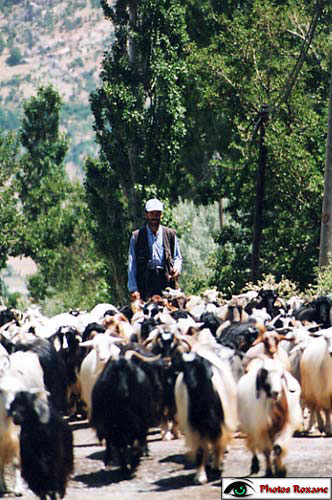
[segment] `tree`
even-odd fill
[[[273,273],[280,279],[283,274],[304,286],[314,278],[314,270],[318,255],[319,219],[322,185],[322,157],[326,124],[326,102],[328,87],[328,41],[329,9],[325,10],[318,26],[313,46],[306,55],[304,64],[291,93],[286,93],[290,75],[299,56],[307,28],[319,2],[303,5],[291,1],[274,3],[267,1],[259,2],[254,0],[235,5],[232,11],[226,11],[215,17],[219,25],[218,33],[213,29],[207,45],[191,53],[191,63],[206,97],[200,104],[212,114],[227,117],[226,147],[217,149],[207,158],[208,176],[202,179],[201,186],[210,185],[209,198],[228,197],[229,220],[233,230],[224,229],[222,237],[228,234],[229,239],[220,238],[224,245],[228,244],[231,253],[221,252],[216,262],[215,284],[228,288],[231,273],[223,273],[223,266],[232,272],[237,291],[243,286],[248,270],[248,256],[251,252],[255,200],[259,134],[253,134],[264,102],[271,107],[277,104],[266,128],[264,141],[268,151],[266,170],[268,181],[265,186],[264,211],[262,218],[260,274]],[[219,128],[221,135],[226,128]],[[233,259],[227,261],[226,254]],[[227,274],[228,281],[222,281]],[[201,197],[204,202],[204,192]]]
[[[126,266],[125,261],[128,248],[128,230],[129,222],[127,212],[126,205],[123,201],[123,197],[116,174],[109,166],[106,162],[102,162],[89,158],[86,162],[86,176],[85,180],[86,194],[86,198],[90,211],[93,216],[90,230],[97,249],[100,256],[103,260],[107,271],[107,281],[109,285],[109,293],[113,301],[120,303],[125,303],[126,271]]]
[[[186,71],[184,51],[187,40],[185,26],[184,9],[180,0],[144,0],[140,2],[133,0],[118,0],[112,8],[105,0],[101,2],[105,16],[112,21],[115,31],[115,39],[111,51],[105,52],[101,73],[102,85],[89,97],[94,118],[94,128],[100,148],[100,161],[96,163],[91,161],[86,163],[87,175],[86,186],[90,208],[97,224],[98,238],[100,243],[108,225],[96,206],[103,206],[111,224],[116,223],[107,234],[108,246],[103,248],[105,262],[109,262],[113,288],[121,289],[124,298],[125,264],[130,229],[142,224],[143,202],[150,193],[173,200],[177,198],[177,187],[182,174],[179,165],[180,150],[185,133],[183,89]],[[99,190],[95,186],[94,175],[98,173]],[[129,217],[118,224],[120,218],[127,213]],[[113,187],[111,191],[105,192],[105,186]],[[121,280],[115,267],[122,276]]]
[[[17,186],[16,182],[15,175],[18,170],[18,161],[17,157],[18,151],[18,144],[17,137],[13,132],[6,134],[0,134],[0,225],[1,229],[0,250],[0,270],[5,267],[8,256],[15,254],[15,249],[21,237],[21,233],[23,226],[18,207],[18,199],[16,193]]]
[[[51,315],[71,309],[89,310],[99,302],[108,302],[110,299],[107,284],[107,278],[106,267],[98,254],[91,232],[90,224],[91,220],[85,197],[84,188],[79,184],[73,184],[70,193],[66,201],[66,208],[67,216],[74,222],[71,229],[72,233],[72,240],[69,245],[64,240],[59,240],[56,252],[59,257],[52,261],[52,265],[42,266],[39,272],[29,278],[29,289],[33,296],[42,307],[45,314]]]
[[[73,239],[74,220],[68,212],[66,205],[66,200],[71,190],[70,183],[65,170],[64,160],[68,147],[68,139],[59,130],[59,120],[62,101],[57,91],[50,85],[40,87],[35,95],[23,103],[24,113],[20,130],[20,141],[24,149],[23,153],[20,159],[20,168],[17,175],[18,185],[18,194],[20,199],[24,224],[24,230],[19,247],[19,252],[30,257],[37,263],[45,281],[41,294],[46,293],[48,277],[56,266],[61,264],[62,255],[58,250],[60,245],[69,246]]]
[[[320,236],[320,245],[319,266],[321,270],[328,265],[331,259],[332,245],[332,222],[331,218],[332,212],[332,199],[331,195],[332,173],[332,68],[331,66],[330,85],[329,90],[328,123],[326,145],[325,174],[324,172],[324,193],[322,207],[321,229]],[[332,54],[330,60],[332,64]]]

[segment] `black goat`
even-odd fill
[[[71,417],[80,416],[86,417],[86,413],[83,408],[84,404],[80,399],[80,390],[78,386],[78,380],[77,375],[80,369],[81,364],[86,354],[87,349],[80,346],[82,339],[81,335],[75,328],[63,326],[58,329],[56,333],[48,339],[57,347],[57,351],[62,358],[66,371],[67,391],[66,395],[67,403],[67,412]]]
[[[2,309],[0,312],[0,327],[4,325],[13,321],[15,321],[15,325],[19,325],[19,321],[22,317],[22,313],[19,311],[15,309],[11,308],[5,308],[7,309]]]
[[[278,297],[278,293],[272,289],[266,289],[262,288],[259,292],[257,298],[251,301],[246,305],[245,310],[249,315],[252,314],[253,308],[260,309],[265,308],[267,312],[272,318],[276,316],[280,313],[280,309],[274,305]]]
[[[332,303],[330,298],[327,296],[321,296],[316,299],[301,305],[299,308],[294,311],[294,316],[296,320],[302,321],[315,322],[325,328],[331,327],[331,307]]]
[[[256,326],[251,320],[246,322],[236,322],[224,328],[217,340],[218,343],[233,350],[242,352],[246,352],[258,336],[260,331],[259,326]]]
[[[22,476],[32,491],[42,500],[55,500],[58,493],[62,499],[65,494],[68,480],[74,469],[73,446],[73,435],[70,427],[54,409],[36,395],[29,392],[18,392],[10,408],[9,413],[12,417],[15,424],[21,426],[20,439],[21,465]]]
[[[164,362],[164,366],[161,374],[163,383],[162,398],[161,429],[162,439],[167,440],[178,437],[178,431],[176,419],[176,408],[174,391],[175,383],[179,370],[180,365],[182,362],[182,354],[190,349],[189,345],[179,338],[172,332],[168,332],[167,328],[163,331],[159,332],[157,336],[151,340],[151,352],[156,355],[160,355]]]
[[[140,325],[140,332],[139,339],[136,341],[143,342],[147,339],[149,335],[157,326],[161,324],[161,322],[159,318],[151,317],[148,317],[144,318]]]
[[[104,333],[106,330],[106,328],[102,325],[101,324],[96,322],[91,322],[93,323],[89,323],[85,328],[82,334],[82,342],[86,342],[85,341],[90,339],[91,332]]]
[[[206,328],[210,330],[214,337],[216,337],[216,333],[218,328],[222,323],[223,321],[217,317],[214,313],[210,312],[203,312],[199,318],[199,322],[203,322],[201,329]]]
[[[109,465],[111,460],[111,446],[117,452],[121,469],[125,472],[134,470],[137,466],[143,453],[147,448],[147,433],[153,419],[154,408],[153,403],[153,388],[149,378],[143,369],[134,362],[123,358],[116,360],[109,361],[95,383],[92,392],[92,406],[91,425],[96,431],[99,440],[106,439],[106,451],[104,461],[105,465]]]
[[[190,447],[190,453],[197,466],[195,478],[195,483],[202,484],[208,480],[205,468],[209,457],[209,451],[213,452],[213,469],[218,472],[222,465],[225,449],[232,437],[236,427],[235,421],[236,415],[236,385],[229,369],[226,365],[217,360],[215,365],[206,358],[192,352],[183,354],[182,368],[177,378],[175,388],[175,397],[180,428],[185,435],[186,441]],[[215,356],[210,351],[208,355],[211,359]]]
[[[62,413],[66,414],[67,408],[66,392],[67,390],[67,377],[65,364],[59,352],[55,348],[53,344],[49,339],[37,338],[29,342],[12,344],[12,352],[21,351],[31,351],[37,354],[44,374],[44,380],[45,386],[49,394],[49,401],[55,409]]]

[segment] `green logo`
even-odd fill
[[[254,492],[254,490],[250,483],[252,481],[248,480],[245,481],[241,480],[237,480],[228,485],[226,489],[225,488],[224,493],[238,498],[241,497],[247,497],[251,496]]]

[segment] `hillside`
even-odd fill
[[[71,146],[66,159],[71,176],[81,177],[83,160],[85,154],[94,154],[96,149],[92,127],[92,117],[89,104],[89,94],[98,85],[102,53],[110,47],[113,34],[111,22],[105,20],[98,0],[13,0],[3,0],[0,4],[0,65],[1,78],[0,83],[0,129],[6,130],[18,128],[23,100],[35,94],[38,85],[51,83],[57,88],[64,101],[61,116],[63,129],[68,132],[71,139]]]

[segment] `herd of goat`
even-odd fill
[[[0,495],[7,491],[4,474],[5,466],[12,464],[15,472],[14,494],[21,495],[26,485],[42,500],[61,498],[65,496],[68,481],[74,469],[73,435],[69,420],[86,417],[105,450],[104,465],[117,465],[127,476],[134,472],[143,456],[148,454],[148,434],[151,427],[160,427],[162,439],[169,440],[184,435],[189,458],[196,465],[195,482],[200,485],[221,474],[224,456],[237,432],[242,434],[252,457],[250,475],[260,472],[259,455],[265,455],[265,476],[285,477],[286,471],[284,461],[290,439],[297,432],[305,435],[315,426],[319,432],[332,436],[331,419],[332,400],[331,301],[328,296],[321,296],[306,302],[298,296],[285,301],[272,288],[252,291],[222,301],[213,289],[200,296],[186,296],[179,290],[167,289],[162,296],[154,296],[147,302],[136,301],[120,309],[110,304],[98,304],[89,312],[73,311],[46,318],[36,306],[23,312],[2,306],[0,316]]]

